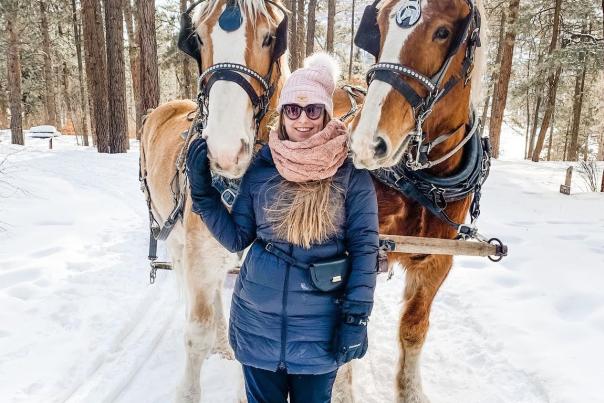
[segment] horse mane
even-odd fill
[[[256,20],[259,15],[266,17],[271,24],[276,24],[277,22],[270,12],[264,0],[232,0],[236,1],[243,14],[250,17],[251,22],[255,27]],[[193,20],[196,26],[200,24],[213,10],[223,2],[223,0],[207,0],[199,5],[194,12]],[[282,2],[276,1],[280,4]]]

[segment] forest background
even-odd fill
[[[197,66],[176,48],[180,14],[191,2],[184,0],[38,0],[32,1],[0,0],[0,129],[11,128],[11,143],[24,144],[23,129],[40,124],[54,125],[65,134],[77,134],[82,146],[93,146],[103,153],[127,152],[129,139],[136,137],[144,111],[175,98],[195,98]],[[484,77],[484,101],[477,107],[494,146],[494,157],[499,157],[499,143],[503,123],[525,136],[524,156],[531,160],[604,161],[604,0],[485,0],[489,31],[489,68]],[[284,5],[290,10],[289,39],[290,66],[293,70],[301,65],[305,56],[317,50],[332,52],[341,60],[343,79],[364,86],[364,73],[374,59],[351,43],[367,0],[285,0]]]

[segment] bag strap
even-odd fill
[[[309,269],[310,265],[305,264],[301,263],[288,254],[283,251],[279,248],[275,246],[272,242],[264,242],[263,240],[257,239],[256,241],[262,245],[264,245],[264,249],[268,252],[283,260],[289,264],[296,267],[303,269]]]

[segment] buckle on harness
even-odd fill
[[[226,188],[221,194],[221,200],[227,207],[231,208],[233,205],[235,201],[237,195],[235,192],[228,188]]]
[[[465,224],[461,224],[458,228],[458,236],[463,239],[474,238],[476,238],[477,232],[477,228],[473,226]]]

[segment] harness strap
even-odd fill
[[[457,152],[464,148],[464,158],[461,169],[449,177],[441,177],[433,175],[421,170],[415,171],[407,167],[404,161],[389,169],[380,169],[370,172],[377,180],[396,190],[424,207],[434,215],[448,225],[456,229],[459,234],[464,237],[472,237],[476,235],[475,227],[451,220],[445,212],[448,203],[463,199],[473,193],[474,197],[473,201],[477,203],[480,198],[480,187],[488,175],[490,164],[490,155],[488,151],[488,139],[482,139],[480,135],[478,119],[473,119],[472,128],[464,139],[464,144],[457,147]],[[479,213],[478,206],[471,215],[473,222]]]
[[[474,123],[472,128],[468,132],[464,138],[451,150],[439,158],[435,160],[426,162],[422,165],[421,169],[427,169],[435,166],[445,161],[451,157],[459,151],[476,133],[480,126],[480,119],[474,119]],[[443,142],[464,128],[465,125],[463,125],[452,133],[445,135],[440,136],[435,140],[422,146],[420,149],[420,153],[424,153],[427,161],[427,156],[431,149],[437,145]]]
[[[370,70],[367,76],[368,86],[374,80],[378,80],[389,84],[405,97],[414,110],[417,110],[424,105],[424,100],[414,89],[395,72],[391,70],[379,69],[381,70]]]
[[[241,181],[240,179],[228,179],[224,177],[217,175],[212,175],[212,185],[220,194],[220,198],[222,202],[226,207],[231,208],[233,205],[238,194]]]
[[[339,118],[341,122],[345,122],[350,117],[355,115],[358,110],[358,105],[356,101],[356,95],[354,92],[355,90],[360,92],[364,95],[366,95],[366,91],[358,87],[354,87],[347,84],[340,87],[347,92],[351,106],[350,110],[345,114]]]
[[[206,96],[210,96],[209,95],[210,90],[214,83],[218,81],[227,81],[232,82],[238,85],[246,92],[252,103],[254,107],[258,107],[261,103],[260,98],[256,93],[254,89],[250,83],[240,74],[233,71],[227,70],[219,70],[211,75],[206,84],[203,88]]]

